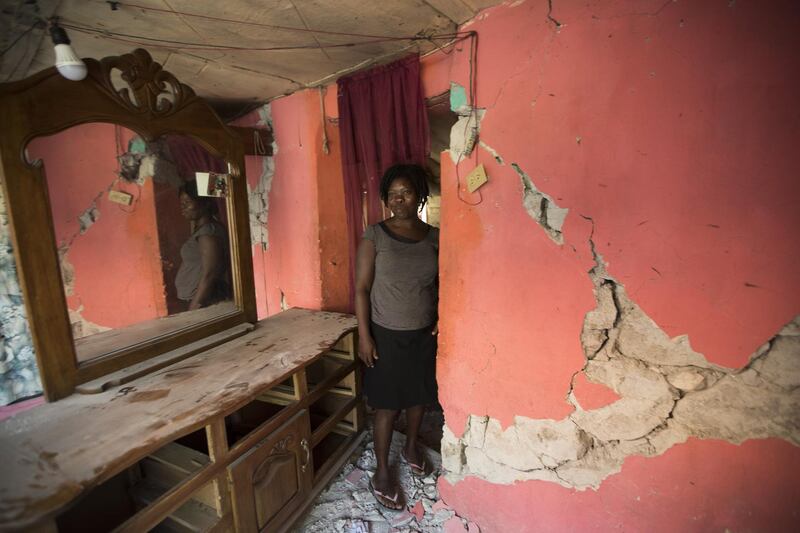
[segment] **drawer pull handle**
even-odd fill
[[[306,471],[310,463],[311,455],[309,444],[308,440],[304,438],[301,441],[301,447],[305,450],[306,458],[305,463],[301,467],[301,471],[304,472]]]

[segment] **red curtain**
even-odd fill
[[[185,181],[190,181],[195,179],[195,172],[208,172],[223,173],[227,172],[225,161],[220,158],[213,156],[196,141],[189,137],[180,135],[168,135],[166,138],[167,145],[173,160],[176,164],[179,176]]]
[[[420,63],[418,54],[401,60],[342,78],[338,82],[338,99],[345,198],[349,232],[351,296],[351,308],[354,301],[355,259],[357,247],[366,225],[380,222],[384,217],[383,206],[379,193],[380,178],[385,170],[393,164],[408,163],[426,164],[429,151],[429,129],[425,101],[420,79]]]

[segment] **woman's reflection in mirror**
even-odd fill
[[[175,279],[178,298],[188,304],[188,310],[198,309],[226,300],[230,300],[232,296],[228,255],[228,240],[226,227],[220,222],[218,209],[215,198],[198,196],[196,181],[187,181],[180,189],[180,202],[182,215],[190,222],[191,235],[181,247],[181,264]]]

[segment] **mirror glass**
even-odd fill
[[[79,364],[235,312],[233,291],[228,212],[224,190],[227,165],[188,136],[170,135],[148,142],[134,132],[114,124],[94,123],[80,125],[50,136],[34,138],[26,148],[27,161],[41,160],[47,183],[64,288]],[[220,173],[215,182],[223,197],[204,196],[209,190],[202,174],[198,182],[197,173]]]

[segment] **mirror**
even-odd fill
[[[165,134],[149,142],[132,130],[115,124],[93,122],[71,127],[56,134],[33,138],[25,149],[29,163],[40,159],[47,187],[65,297],[78,365],[239,311],[234,299],[229,206],[225,197],[211,197],[202,178],[199,195],[196,173],[219,173],[224,177],[228,164],[211,154],[189,136]]]
[[[129,53],[97,60],[86,58],[87,78],[79,82],[66,80],[53,66],[18,82],[0,84],[0,113],[5,128],[0,136],[0,181],[6,200],[14,252],[42,385],[48,402],[71,395],[78,387],[129,369],[143,371],[176,357],[185,357],[244,332],[257,318],[248,219],[248,197],[242,138],[222,121],[208,104],[140,48]],[[183,259],[181,249],[193,233],[189,219],[182,217],[178,187],[198,171],[213,172],[216,165],[228,175],[221,180],[209,174],[207,182],[228,192],[228,197],[215,200],[218,227],[211,230],[215,237],[197,235],[207,248],[220,249],[213,264],[225,266],[232,290],[220,290],[214,282],[213,297],[194,306],[184,290],[192,285],[186,268],[178,281]],[[177,176],[168,176],[165,160],[177,166]],[[214,164],[206,162],[209,153],[218,158]],[[215,240],[218,234],[227,235],[227,242]],[[182,160],[190,167],[181,173]],[[170,158],[155,157],[169,152]],[[183,140],[183,148],[172,149]]]

